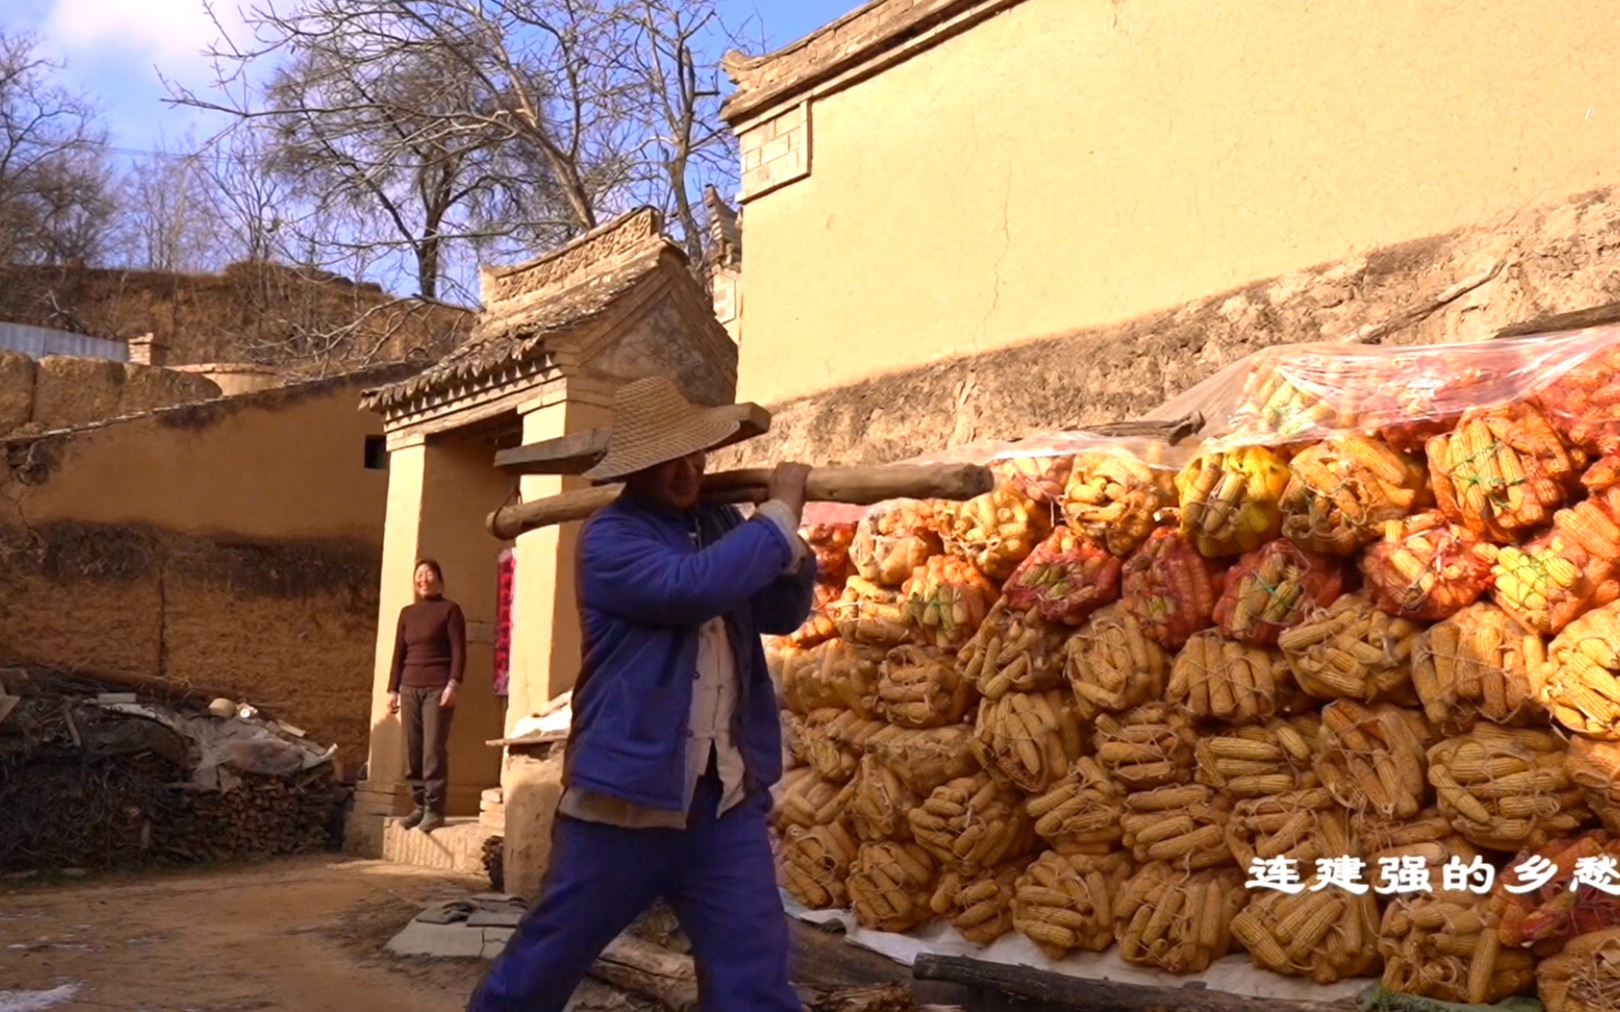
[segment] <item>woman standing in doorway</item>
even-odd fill
[[[389,685],[389,712],[401,714],[405,735],[407,772],[416,807],[402,825],[430,832],[444,823],[448,770],[448,744],[451,721],[465,666],[465,621],[460,607],[443,596],[444,579],[439,564],[430,558],[418,561],[413,574],[415,602],[400,611]]]

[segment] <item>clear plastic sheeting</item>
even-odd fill
[[[225,719],[209,716],[186,716],[161,708],[139,704],[100,704],[106,710],[150,719],[169,727],[188,741],[193,761],[192,782],[199,790],[233,790],[244,774],[285,777],[330,761],[336,755],[336,745],[323,749],[311,742],[291,735],[263,720],[236,717]]]

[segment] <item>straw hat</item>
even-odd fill
[[[617,390],[606,454],[584,477],[597,482],[617,481],[641,471],[693,453],[710,451],[737,441],[742,425],[734,406],[706,408],[689,403],[672,380],[659,376],[631,382]]]

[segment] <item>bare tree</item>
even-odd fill
[[[176,150],[161,141],[156,149],[133,160],[125,170],[120,202],[122,206],[120,240],[125,262],[130,266],[159,271],[204,271],[221,267],[230,253],[223,207],[227,199],[225,188],[212,185],[213,170],[208,161],[209,155],[188,142]]]

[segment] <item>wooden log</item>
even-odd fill
[[[611,429],[600,428],[499,451],[495,457],[495,466],[509,474],[522,475],[579,475],[593,467],[606,452]],[[725,445],[756,437],[770,430],[772,418],[770,412],[757,404],[747,402],[726,406],[723,410],[737,419],[740,429]]]
[[[1188,987],[1176,988],[1128,984],[1114,981],[1076,978],[1022,966],[1003,965],[968,958],[923,953],[913,963],[913,976],[919,980],[944,981],[1003,993],[1029,1000],[1086,1009],[1090,1012],[1342,1012],[1359,1008],[1354,1001],[1326,1003],[1254,998],[1201,988]]]
[[[674,1012],[695,1012],[699,1007],[695,967],[691,956],[680,955],[625,933],[609,945],[597,959],[591,970],[592,976],[622,989],[657,1001]]]
[[[866,505],[898,498],[965,500],[992,490],[995,478],[986,467],[969,464],[813,468],[807,480],[807,498],[811,501]],[[616,500],[624,486],[615,484],[543,498],[502,508],[488,515],[486,526],[494,536],[506,541],[530,530],[584,519]],[[748,469],[705,474],[702,484],[702,498],[708,502],[754,502],[763,495],[771,476],[771,469]]]

